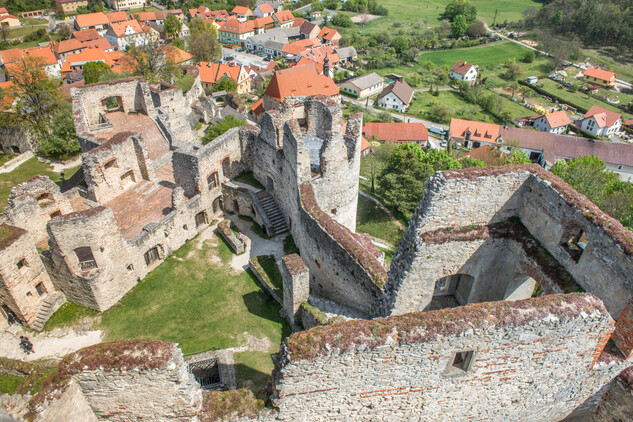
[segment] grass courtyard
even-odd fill
[[[7,204],[7,202],[11,189],[15,186],[37,175],[47,176],[55,182],[59,182],[61,179],[60,173],[54,172],[52,166],[39,161],[35,158],[31,158],[19,166],[14,170],[8,173],[0,173],[0,209],[4,209]],[[68,171],[69,175],[73,173]]]
[[[358,199],[357,222],[356,231],[359,233],[366,233],[375,238],[383,240],[391,244],[397,248],[404,233],[391,219],[389,215],[374,202],[364,197],[359,195]]]
[[[118,304],[101,314],[100,322],[96,328],[106,331],[106,340],[131,339],[157,339],[179,343],[184,355],[210,350],[247,346],[249,350],[234,355],[238,385],[260,387],[266,384],[274,366],[270,355],[277,352],[282,339],[290,333],[289,326],[279,315],[280,306],[274,300],[267,300],[249,272],[236,272],[228,265],[233,255],[226,244],[214,236],[202,242],[197,239],[188,242],[153,271],[124,297]]]

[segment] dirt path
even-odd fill
[[[250,258],[261,255],[272,255],[279,259],[284,255],[283,246],[283,241],[287,233],[282,234],[270,239],[265,239],[260,237],[251,230],[252,223],[241,219],[235,215],[231,215],[227,217],[236,225],[238,229],[248,237],[249,241],[246,248],[246,252],[240,255],[234,255],[231,261],[231,267],[237,271],[245,271],[248,266],[248,262]]]
[[[19,324],[15,324],[0,331],[0,356],[25,361],[32,361],[42,359],[61,359],[66,355],[82,348],[90,346],[101,342],[103,335],[102,331],[77,330],[69,328],[63,328],[55,329],[49,332],[40,332],[35,334],[31,331],[25,332]],[[21,335],[27,336],[33,345],[34,353],[26,355],[19,345]]]

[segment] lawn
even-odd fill
[[[51,316],[45,324],[43,330],[45,331],[49,331],[59,327],[71,326],[75,324],[85,317],[95,316],[98,312],[98,311],[70,302],[66,302]]]
[[[20,37],[28,35],[42,28],[46,29],[48,25],[44,20],[44,24],[32,25],[26,25],[6,30],[6,35],[7,39],[11,39]]]
[[[31,158],[11,172],[9,173],[0,173],[0,209],[3,209],[7,205],[7,201],[11,189],[15,186],[37,175],[49,176],[55,183],[61,180],[60,174],[52,171],[52,166],[41,162],[35,158]]]
[[[381,0],[380,4],[386,7],[389,11],[389,15],[370,22],[365,25],[363,32],[377,32],[391,29],[394,22],[399,22],[403,25],[413,25],[419,23],[424,27],[432,27],[440,24],[440,17],[450,0],[434,0],[422,1],[400,0]],[[523,12],[528,7],[540,8],[541,3],[531,0],[478,0],[473,2],[478,12],[478,18],[491,25],[497,11],[496,23],[500,23],[520,20]]]
[[[373,237],[383,240],[397,248],[404,232],[393,222],[387,213],[371,200],[359,195],[358,199],[357,220],[356,233],[366,233]]]
[[[16,155],[15,154],[11,154],[3,153],[0,152],[0,166],[1,166],[10,160],[16,157]]]
[[[419,56],[418,60],[421,64],[429,61],[438,66],[446,65],[452,67],[458,59],[464,61],[481,66],[487,66],[495,67],[500,64],[504,64],[510,59],[514,59],[520,62],[525,55],[528,49],[516,43],[508,41],[475,47],[444,50],[428,51],[424,52]],[[537,62],[537,65],[541,64]]]
[[[481,109],[481,107],[469,103],[464,100],[459,93],[453,90],[442,90],[437,97],[433,96],[427,92],[417,92],[414,98],[407,113],[409,115],[416,116],[422,118],[429,118],[427,113],[434,103],[444,105],[451,111],[451,117],[494,123],[501,123],[498,119]],[[448,122],[436,122],[448,124]]]
[[[236,354],[235,359],[238,379],[242,383],[253,381],[258,385],[268,379],[273,367],[270,354],[277,352],[282,339],[290,333],[288,325],[279,315],[280,306],[274,301],[266,299],[253,277],[246,272],[235,272],[228,264],[233,255],[226,245],[215,236],[197,248],[198,240],[190,241],[168,258],[133,289],[116,305],[102,314],[98,328],[105,331],[107,340],[131,338],[154,339],[177,342],[185,354],[242,346],[253,337],[266,346],[266,350],[252,351]]]
[[[625,80],[629,82],[633,81],[633,55],[624,53],[620,50],[613,48],[603,48],[601,49],[582,49],[582,54],[597,61],[603,65],[606,66],[616,73],[617,78]]]

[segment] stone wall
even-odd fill
[[[97,147],[85,152],[82,156],[82,165],[90,198],[97,202],[104,203],[116,197],[142,180],[152,181],[155,177],[154,169],[150,162],[149,155],[146,143],[139,134],[134,134],[130,132],[121,132]]]
[[[183,95],[181,88],[162,82],[154,84],[150,84],[150,90],[153,102],[156,108],[160,107],[167,117],[170,128],[180,141],[192,142],[194,139],[194,134],[192,128],[195,123],[195,119],[191,112],[190,104]]]
[[[595,413],[590,420],[593,422],[603,422],[626,421],[630,419],[633,414],[633,368],[629,368],[611,382],[601,398],[601,400]]]
[[[45,226],[52,217],[72,212],[72,207],[69,200],[61,193],[58,185],[45,176],[36,176],[11,189],[8,204],[2,214],[8,223],[28,230],[36,244],[45,244],[48,237]]]
[[[283,310],[292,327],[296,327],[301,320],[300,309],[301,305],[308,300],[310,283],[309,270],[299,255],[295,254],[283,256],[281,261],[280,270],[282,276],[283,286]]]
[[[25,124],[16,122],[16,123],[12,125],[3,120],[3,123],[0,127],[0,152],[11,154],[23,153],[32,150],[35,141],[28,131],[25,128]]]
[[[397,316],[369,321],[355,320],[294,334],[286,342],[274,380],[274,405],[279,408],[278,420],[298,420],[308,414],[313,421],[352,420],[416,420],[435,421],[481,419],[493,421],[524,420],[555,421],[562,419],[627,364],[612,360],[596,363],[614,324],[600,300],[591,294],[550,295],[549,296],[512,302],[491,302],[459,308]]]
[[[34,326],[39,312],[44,300],[56,291],[54,287],[36,249],[34,242],[29,233],[18,227],[1,224],[0,229],[0,307],[3,313],[7,312],[5,306],[22,322],[30,327]]]

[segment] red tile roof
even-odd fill
[[[459,74],[463,76],[474,66],[472,64],[468,64],[464,61],[458,60],[454,66],[451,69],[452,72]]]
[[[248,16],[252,16],[254,14],[253,13],[248,7],[242,6],[235,6],[233,10],[231,12],[232,14]]]
[[[263,105],[263,101],[261,98],[251,106],[251,109],[254,114],[258,116],[263,112],[264,112]]]
[[[494,124],[472,121],[453,118],[452,117],[449,128],[449,134],[451,137],[464,139],[467,132],[470,132],[470,141],[481,141],[490,143],[494,143],[499,138],[501,126]]]
[[[317,39],[305,39],[303,40],[297,41],[286,44],[282,50],[283,53],[297,56],[298,55],[309,48],[320,44],[320,41]]]
[[[121,22],[113,23],[110,26],[110,27],[117,37],[122,37],[126,36],[126,31],[128,27],[131,27],[135,34],[143,33],[143,30],[140,25],[138,21],[133,19],[134,20],[129,20]]]
[[[361,136],[361,152],[366,150],[370,148],[371,146],[369,142],[365,137],[366,136]]]
[[[296,97],[322,95],[330,96],[339,94],[339,89],[331,78],[317,73],[316,67],[312,65],[303,65],[275,72],[264,94],[272,98],[282,101],[287,97],[292,96]]]
[[[192,59],[193,55],[179,48],[172,45],[165,45],[159,48],[164,51],[165,55],[175,63],[178,64]]]
[[[613,82],[616,78],[616,74],[612,72],[596,68],[589,67],[585,70],[584,75],[585,76],[596,78],[602,80],[609,82]]]
[[[110,21],[106,15],[102,12],[93,13],[87,14],[77,15],[75,19],[76,24],[81,28],[87,28],[93,26],[104,25],[110,23]]]
[[[251,21],[253,23],[253,27],[256,28],[265,28],[266,26],[270,26],[270,27],[274,26],[274,21],[272,17],[273,16],[267,16],[265,17],[260,17],[255,19]]]
[[[263,3],[257,7],[261,12],[265,14],[270,13],[274,13],[274,10],[272,6],[268,3]]]
[[[318,38],[322,38],[327,40],[331,42],[337,39],[341,38],[341,37],[337,30],[329,28],[325,26],[321,29],[321,30],[318,35]]]
[[[323,63],[319,63],[312,60],[304,56],[302,56],[297,63],[296,66],[312,65],[315,66],[319,74],[323,74]]]
[[[123,21],[128,20],[128,17],[125,11],[118,11],[116,12],[105,13],[105,14],[108,19],[109,23],[111,23]]]
[[[85,49],[78,53],[69,55],[64,62],[61,69],[62,73],[72,72],[74,67],[82,67],[85,63],[93,61],[101,61],[107,64],[111,67],[113,66],[114,62],[106,52],[97,48],[93,48],[89,49]]]
[[[301,55],[304,57],[321,64],[324,64],[325,57],[327,56],[329,60],[330,66],[334,66],[340,62],[340,58],[333,47],[329,45],[325,46],[326,45],[310,49]]]
[[[99,38],[99,39],[82,42],[82,44],[88,48],[99,48],[104,50],[108,50],[114,48],[106,38]]]
[[[202,62],[197,66],[200,76],[201,83],[211,83],[213,84],[219,81],[222,77],[227,76],[236,82],[238,81],[240,71],[244,67],[237,65],[233,65],[210,62]]]
[[[494,147],[490,145],[484,145],[469,152],[463,155],[466,157],[470,157],[484,162],[489,166],[499,166],[504,164],[502,153],[499,149]]]
[[[133,15],[136,17],[137,16],[139,21],[143,22],[148,21],[156,21],[157,17],[155,12],[141,12]]]
[[[12,49],[0,51],[0,57],[2,58],[2,62],[6,65],[20,61],[25,58],[30,57],[34,57],[40,59],[43,65],[52,65],[58,62],[52,50],[47,46],[42,46],[40,47],[33,47],[25,49]]]
[[[280,24],[291,22],[294,20],[294,16],[290,10],[284,10],[274,14],[275,19],[280,22]]]
[[[428,131],[425,125],[421,123],[365,123],[363,127],[363,135],[369,139],[370,139],[375,135],[380,141],[389,142],[397,142],[401,143],[406,142],[424,142],[428,141]]]
[[[85,29],[87,30],[83,30],[72,32],[72,36],[76,39],[83,41],[95,40],[100,38],[100,36],[96,29]]]
[[[565,110],[560,110],[555,112],[544,115],[548,123],[551,128],[555,128],[572,124]],[[543,116],[538,116],[541,117]]]
[[[590,117],[594,117],[598,126],[601,127],[610,127],[614,125],[618,120],[622,118],[622,115],[610,110],[594,105],[586,112],[582,119],[585,119]]]
[[[82,49],[87,47],[83,43],[76,39],[72,38],[71,39],[59,41],[60,42],[51,41],[50,45],[54,52],[58,54],[61,54],[76,50]]]
[[[254,31],[254,24],[252,20],[251,21],[241,22],[235,18],[229,18],[222,27],[220,27],[219,31],[231,33],[242,34]]]

